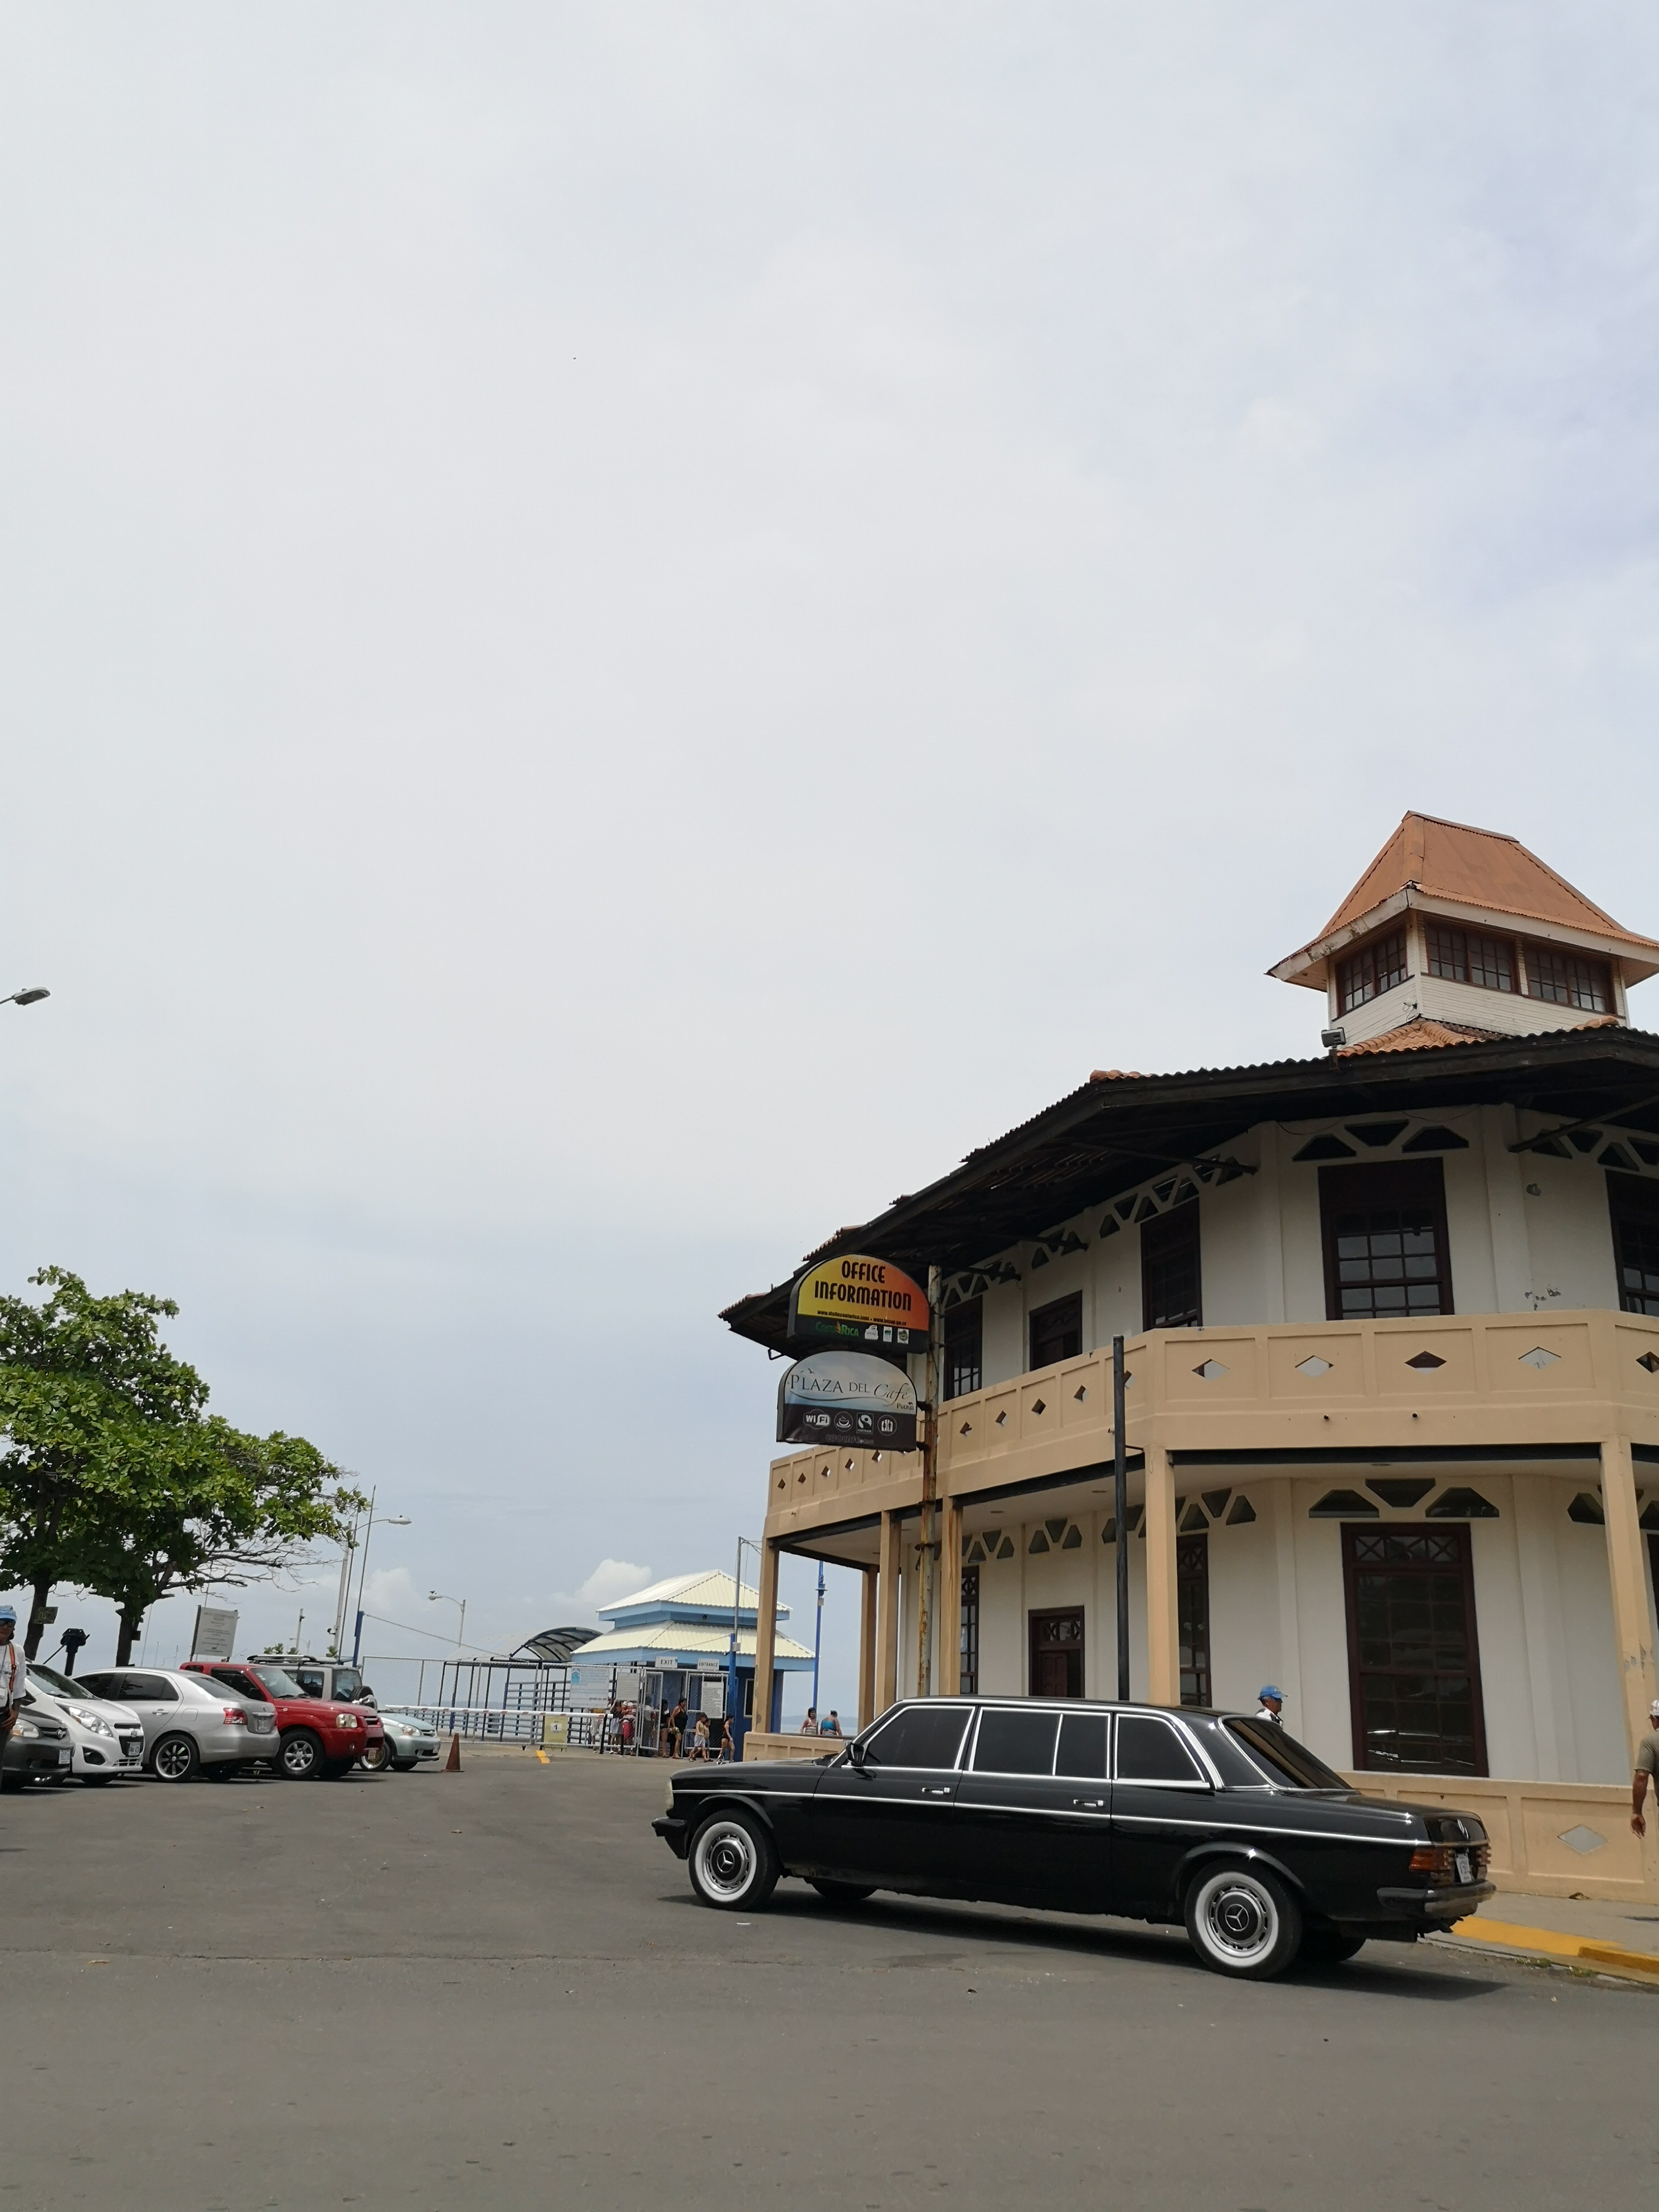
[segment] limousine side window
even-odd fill
[[[902,1711],[875,1735],[864,1752],[864,1763],[871,1767],[885,1766],[927,1769],[950,1769],[955,1766],[969,1713],[961,1707],[918,1705]]]
[[[1107,1759],[1109,1718],[1105,1714],[1068,1714],[1062,1717],[1054,1774],[1072,1779],[1105,1780],[1109,1773]]]
[[[1009,1775],[1048,1776],[1053,1772],[1059,1716],[1051,1712],[990,1709],[982,1710],[973,1763],[975,1771]]]
[[[1118,1718],[1116,1775],[1120,1781],[1196,1784],[1205,1779],[1186,1745],[1169,1723],[1149,1716],[1123,1715]]]

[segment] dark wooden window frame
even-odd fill
[[[1339,1012],[1352,1012],[1410,980],[1407,934],[1402,924],[1369,941],[1337,966]]]
[[[1199,1201],[1194,1199],[1163,1214],[1149,1218],[1140,1227],[1140,1248],[1144,1329],[1164,1327],[1202,1327],[1202,1283]],[[1152,1271],[1188,1257],[1191,1260],[1193,1297],[1182,1319],[1157,1318]]]
[[[1559,1005],[1594,1014],[1607,1014],[1615,1012],[1616,1001],[1611,964],[1606,959],[1571,949],[1527,941],[1523,945],[1528,995],[1543,1004]],[[1550,976],[1547,984],[1543,972],[1547,963],[1563,970],[1563,980]]]
[[[1455,1310],[1442,1161],[1433,1158],[1323,1166],[1319,1169],[1322,1243],[1323,1247],[1328,1320],[1346,1319],[1341,1303],[1335,1222],[1339,1212],[1428,1202],[1432,1211],[1438,1271],[1439,1314],[1450,1316]]]
[[[1364,1707],[1359,1685],[1357,1563],[1350,1534],[1443,1537],[1458,1534],[1468,1640],[1472,1723],[1476,1765],[1475,1778],[1487,1778],[1490,1770],[1485,1726],[1479,1631],[1473,1572],[1473,1546],[1468,1523],[1370,1522],[1343,1522],[1341,1530],[1353,1767],[1357,1771],[1383,1771],[1406,1775],[1423,1770],[1367,1768]]]
[[[979,1684],[981,1594],[980,1570],[977,1565],[962,1570],[959,1643],[959,1692],[964,1695],[977,1694]]]
[[[1631,1174],[1610,1170],[1606,1171],[1610,1224],[1615,1265],[1615,1281],[1620,1310],[1648,1314],[1656,1310],[1644,1302],[1643,1293],[1627,1286],[1624,1279],[1627,1260],[1633,1259],[1643,1273],[1648,1272],[1636,1255],[1631,1254],[1622,1234],[1626,1225],[1648,1233],[1645,1239],[1659,1244],[1659,1184]]]
[[[1471,930],[1450,923],[1431,922],[1426,926],[1427,972],[1430,975],[1511,994],[1518,993],[1516,944],[1510,936]]]
[[[943,1316],[944,1380],[943,1396],[947,1400],[975,1392],[983,1386],[983,1299],[976,1297],[947,1310]]]
[[[1028,1372],[1079,1356],[1082,1349],[1082,1292],[1075,1291],[1031,1310],[1027,1318]],[[1055,1339],[1065,1338],[1070,1348],[1047,1349],[1038,1357],[1039,1331]]]
[[[1190,1534],[1176,1536],[1177,1629],[1185,1629],[1191,1619],[1191,1597],[1197,1593],[1202,1630],[1200,1662],[1199,1639],[1194,1638],[1182,1648],[1192,1650],[1193,1667],[1182,1668],[1181,1704],[1202,1708],[1211,1705],[1213,1675],[1209,1589],[1207,1534]],[[1189,1696],[1184,1676],[1190,1671],[1195,1679]]]

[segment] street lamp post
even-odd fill
[[[819,1701],[819,1675],[823,1616],[825,1592],[823,1562],[819,1560],[816,1597],[817,1606],[815,1628],[811,1705],[816,1717]]]
[[[374,1505],[377,1486],[371,1495],[358,1579],[352,1662],[355,1667],[360,1663],[361,1644],[364,1618],[363,1601],[369,1545],[376,1517]],[[411,1524],[410,1516],[387,1515],[380,1517],[381,1526],[407,1527]]]
[[[464,1640],[466,1601],[434,1590],[428,1590],[428,1602],[435,1601],[454,1603],[459,1607],[456,1643],[455,1669],[455,1698],[452,1700],[451,1717],[452,1730],[453,1724],[453,1703],[459,1701],[459,1673]],[[441,1700],[441,1674],[440,1696]]]

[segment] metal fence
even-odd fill
[[[537,1709],[449,1704],[400,1705],[396,1710],[429,1723],[441,1735],[458,1735],[465,1740],[520,1744],[528,1747],[556,1746],[600,1751],[622,1749],[618,1720],[603,1711],[573,1709],[556,1712]]]

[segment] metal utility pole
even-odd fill
[[[823,1614],[825,1593],[823,1563],[820,1559],[818,1565],[813,1666],[811,1707],[816,1716],[819,1698],[819,1677]]]
[[[1130,1698],[1130,1652],[1128,1603],[1128,1541],[1127,1485],[1125,1340],[1120,1334],[1112,1339],[1113,1368],[1114,1500],[1115,1537],[1115,1593],[1118,1699],[1127,1703]]]
[[[734,1596],[727,1664],[727,1714],[734,1730],[741,1720],[738,1666],[738,1646],[742,1559],[745,1547],[759,1549],[740,1535],[738,1540],[734,1571]]]
[[[932,1694],[932,1601],[934,1555],[938,1547],[933,1532],[936,1462],[937,1362],[935,1353],[939,1269],[931,1265],[928,1273],[929,1330],[925,1370],[920,1539],[918,1548],[918,1641],[917,1695],[923,1698]]]

